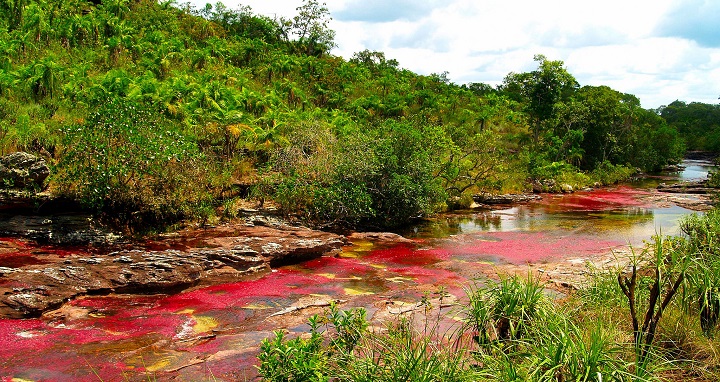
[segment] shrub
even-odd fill
[[[199,214],[207,214],[211,199],[210,185],[212,169],[208,167],[202,154],[194,143],[166,125],[154,110],[120,98],[113,98],[103,104],[87,118],[85,123],[70,127],[65,131],[63,155],[56,167],[55,184],[61,194],[74,198],[90,209],[97,212],[112,212],[117,223],[129,225],[136,228],[145,224],[170,224],[177,220]],[[201,179],[209,179],[204,182],[197,182]]]
[[[356,131],[354,135],[336,144],[334,140],[293,140],[290,146],[282,149],[283,155],[276,158],[291,158],[275,166],[287,175],[276,188],[273,197],[286,212],[303,210],[303,217],[312,222],[338,225],[388,228],[403,224],[413,219],[433,212],[444,196],[440,182],[432,176],[439,161],[439,152],[431,129],[422,129],[406,123],[389,122],[384,125],[364,131]],[[320,145],[325,143],[335,146],[330,148]]]

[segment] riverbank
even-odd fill
[[[332,302],[344,309],[359,307],[366,309],[371,323],[379,328],[403,315],[424,312],[423,300],[449,312],[454,301],[463,300],[464,289],[475,280],[495,279],[498,274],[536,275],[554,295],[564,296],[581,287],[593,269],[620,267],[628,244],[638,245],[657,231],[656,224],[662,226],[662,233],[670,233],[680,216],[691,213],[657,190],[619,187],[564,194],[543,194],[540,199],[523,204],[440,215],[400,236],[393,234],[364,234],[345,237],[296,228],[281,227],[272,219],[252,217],[237,225],[187,230],[123,248],[121,243],[110,252],[41,246],[31,241],[5,241],[14,262],[34,277],[67,276],[66,272],[95,277],[90,269],[106,269],[110,287],[99,280],[88,289],[79,288],[43,313],[36,309],[34,319],[0,319],[0,355],[9,361],[0,369],[0,375],[29,379],[43,379],[52,374],[60,380],[95,380],[94,369],[106,381],[128,372],[142,380],[148,376],[159,379],[202,380],[209,371],[224,379],[250,378],[256,374],[255,363],[260,341],[279,329],[294,335],[308,331],[307,318],[324,312]],[[326,240],[333,244],[301,261],[272,261],[271,251],[283,252],[277,230],[294,237],[285,241],[288,246],[310,241],[314,249],[322,246],[315,240]],[[6,296],[21,295],[31,289],[36,296],[50,299],[53,294],[44,286],[12,285],[23,280],[0,280]],[[171,289],[170,283],[128,287],[133,281],[173,276],[177,266],[190,281]],[[125,284],[117,282],[126,268],[137,274]],[[257,253],[234,253],[244,244]],[[238,266],[256,267],[257,273],[243,273]],[[55,258],[58,264],[25,264]],[[697,196],[672,194],[692,201]]]

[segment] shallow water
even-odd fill
[[[137,296],[133,295],[91,296],[71,302],[62,309],[38,319],[16,320],[0,319],[0,381],[13,379],[64,381],[179,380],[244,380],[254,375],[255,356],[259,342],[281,326],[294,333],[308,330],[303,317],[269,316],[305,298],[344,300],[343,307],[360,306],[367,308],[370,316],[387,304],[413,304],[424,295],[440,288],[459,294],[463,285],[499,264],[540,264],[556,259],[577,257],[582,258],[641,243],[657,233],[678,234],[678,218],[692,212],[677,206],[659,206],[652,202],[647,191],[630,185],[580,192],[567,195],[545,195],[537,202],[491,211],[468,211],[440,216],[403,232],[413,243],[385,246],[367,241],[356,241],[336,257],[326,257],[279,269],[253,280],[201,288],[172,295]],[[0,260],[20,264],[38,261],[36,248],[25,242],[11,242],[15,249],[0,255]],[[687,163],[686,172],[666,179],[693,179],[710,170],[707,163]]]
[[[707,179],[709,172],[714,170],[715,166],[711,162],[702,160],[685,160],[682,164],[686,168],[678,174],[680,180],[696,180]]]

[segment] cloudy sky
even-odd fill
[[[326,0],[333,19],[330,27],[337,32],[334,54],[349,58],[356,52],[366,49],[384,52],[388,58],[397,59],[402,67],[421,74],[449,72],[449,77],[454,83],[483,82],[497,86],[509,72],[523,72],[535,69],[534,54],[543,54],[552,60],[562,60],[581,85],[606,85],[623,92],[635,94],[646,108],[655,108],[678,99],[688,102],[718,103],[720,94],[720,1],[716,0],[464,0]],[[302,0],[224,0],[224,4],[232,9],[240,5],[249,5],[256,14],[293,17]],[[191,0],[196,5],[207,3],[201,0]]]

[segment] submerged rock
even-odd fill
[[[673,184],[669,184],[662,183],[657,186],[657,190],[661,192],[670,193],[693,194],[707,194],[719,191],[713,187],[709,187],[706,180],[701,180],[699,181],[689,181],[681,182]]]
[[[2,268],[0,275],[0,317],[16,318],[38,316],[44,312],[57,308],[66,302],[79,296],[93,294],[106,294],[115,292],[152,294],[178,291],[206,281],[219,280],[223,282],[239,280],[249,275],[269,270],[271,267],[338,252],[347,241],[343,236],[301,228],[241,227],[222,227],[210,230],[187,231],[147,243],[145,249],[130,249],[101,254],[85,255],[78,253],[71,255],[48,254],[43,256],[41,264],[34,264],[11,268]]]
[[[408,244],[416,243],[412,240],[404,237],[398,234],[386,232],[355,232],[346,237],[351,241],[358,240],[371,241],[376,243],[387,244],[410,243]]]
[[[532,201],[541,199],[541,197],[537,195],[531,194],[509,194],[495,195],[487,193],[481,193],[473,196],[474,202],[481,204],[493,205],[498,204],[509,204],[524,203]]]

